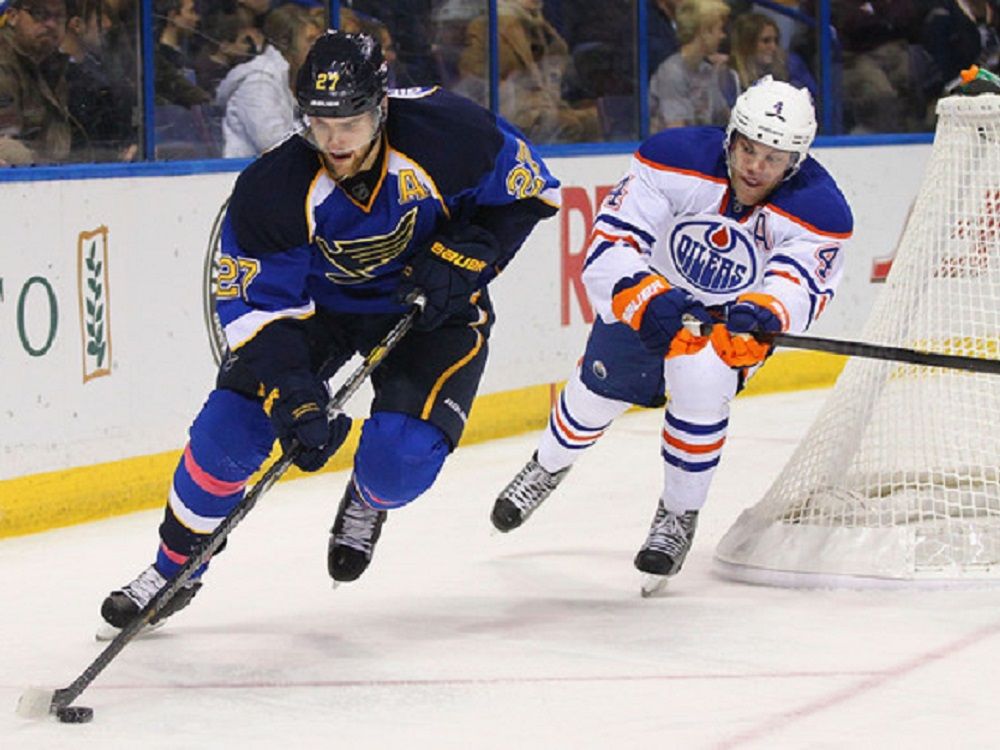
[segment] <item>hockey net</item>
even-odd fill
[[[795,586],[836,586],[949,585],[1000,581],[1000,376],[863,359],[849,360],[815,423],[763,499],[740,516],[718,545],[716,559],[725,576],[753,582]],[[938,124],[927,171],[890,272],[861,336],[865,342],[997,360],[1000,340],[1000,95],[950,97],[937,103]]]

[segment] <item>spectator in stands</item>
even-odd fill
[[[1000,67],[1000,8],[991,0],[937,0],[926,16],[921,34],[921,40],[942,75],[942,85],[949,90],[958,78],[961,70],[975,64],[994,72]]]
[[[138,29],[138,4],[132,0],[102,0],[102,8],[110,23],[103,32],[101,58],[111,77],[123,87],[127,86],[133,93],[132,98],[138,100],[139,96],[138,72],[141,66],[137,49]]]
[[[432,26],[432,0],[345,0],[340,6],[348,6],[356,12],[380,22],[382,29],[375,38],[382,42],[387,35],[391,39],[395,61],[390,63],[390,72],[395,71],[397,82],[391,86],[432,85],[441,83],[439,72],[432,50],[431,42],[434,36]],[[480,13],[485,6],[483,0],[479,0],[478,5]]]
[[[728,58],[719,52],[720,45],[725,38],[725,24],[729,15],[729,6],[722,0],[683,0],[677,10],[677,33],[682,48],[661,64],[652,77],[649,85],[651,132],[670,127],[697,125],[724,125],[728,122],[729,109],[723,92],[733,78],[726,64]]]
[[[341,8],[339,29],[348,33],[361,33],[366,34],[378,41],[383,52],[383,56],[389,69],[388,88],[404,88],[417,86],[418,82],[411,76],[406,66],[401,63],[395,42],[385,23],[364,13],[346,8]]]
[[[789,44],[798,27],[797,21],[792,17],[779,11],[771,5],[762,5],[750,2],[751,10],[769,17],[779,30],[779,43],[785,52],[789,52]],[[800,0],[771,0],[771,3],[795,11],[800,10]]]
[[[562,97],[562,83],[569,64],[568,45],[543,15],[541,0],[500,0],[498,7],[500,102],[501,114],[519,128],[535,143],[598,141],[601,135],[598,113],[593,104],[573,108]],[[480,16],[469,22],[466,33],[466,46],[458,63],[464,78],[455,88],[481,103],[486,103],[486,82],[483,78],[488,51],[488,17]]]
[[[647,0],[647,50],[648,70],[652,73],[669,57],[679,50],[680,43],[677,37],[676,24],[676,12],[677,0]]]
[[[467,45],[466,34],[470,21],[480,15],[482,11],[481,3],[476,0],[442,0],[435,8],[432,15],[432,39],[431,52],[435,66],[435,78],[442,85],[448,88],[456,88],[464,75],[483,80],[488,76],[485,67],[480,71],[462,70],[460,60]],[[477,61],[485,66],[488,59],[482,57]]]
[[[313,43],[324,31],[310,12],[297,4],[286,4],[271,11],[264,22],[265,47],[260,55],[233,68],[220,84],[217,93],[217,103],[226,111],[222,121],[223,156],[228,158],[256,156],[287,137],[295,128],[295,102],[293,90],[298,70]]]
[[[217,9],[207,15],[203,22],[203,42],[193,62],[196,83],[203,90],[214,95],[221,81],[234,67],[251,59],[260,53],[264,46],[264,33],[256,26],[254,17],[242,8],[236,8],[233,13]]]
[[[191,37],[197,32],[201,17],[196,7],[196,0],[153,0],[155,13],[159,24],[158,43],[154,56],[156,106],[154,114],[155,124],[156,156],[160,159],[197,159],[218,157],[221,151],[218,117],[208,108],[213,96],[196,84],[192,60],[188,47]]]
[[[201,17],[197,9],[195,0],[154,0],[154,12],[158,18],[160,29],[155,61],[155,86],[157,101],[189,107],[211,102],[211,95],[196,84],[193,67],[187,48],[190,37],[197,31]]]
[[[582,2],[567,0],[558,4],[558,29],[568,44],[572,62],[567,80],[563,88],[563,96],[573,104],[612,97],[628,99],[627,106],[633,109],[636,86],[636,68],[634,51],[636,46],[634,19],[636,0],[602,0],[598,2]],[[545,3],[547,14],[551,4]]]
[[[728,100],[731,105],[736,97],[760,78],[769,74],[777,80],[789,82],[799,88],[807,88],[815,101],[817,94],[817,83],[801,58],[796,53],[786,53],[781,43],[780,29],[770,16],[755,12],[748,12],[734,19],[731,30],[729,63],[736,75],[737,92]]]
[[[846,128],[853,133],[905,132],[927,129],[927,109],[926,86],[933,77],[927,52],[917,44],[926,10],[921,2],[910,0],[832,0],[831,11],[833,24],[838,30],[843,49],[843,69],[842,90]]]
[[[73,160],[114,161],[132,161],[138,153],[138,133],[137,92],[129,82],[117,78],[104,57],[106,36],[113,25],[113,18],[105,11],[103,0],[67,0],[67,24],[61,50],[70,57],[67,72],[69,111],[83,127],[75,131],[72,146]]]
[[[65,0],[12,0],[6,15],[6,24],[0,31],[0,166],[63,162],[69,154],[74,130],[80,128],[68,110],[68,87],[66,79],[67,57],[58,51],[65,32],[66,18]]]
[[[235,12],[240,14],[249,15],[256,27],[262,28],[263,22],[266,16],[271,9],[272,5],[272,0],[236,0],[237,7]]]

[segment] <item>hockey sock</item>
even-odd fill
[[[548,427],[542,434],[537,451],[538,461],[543,468],[550,472],[556,472],[571,465],[586,449],[596,443],[613,421],[629,407],[628,403],[607,398],[591,392],[581,381],[578,369],[570,379],[552,408]]]

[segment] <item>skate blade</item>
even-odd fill
[[[50,714],[55,691],[36,687],[28,687],[19,698],[15,711],[18,716],[28,719],[40,718]]]
[[[669,580],[669,576],[652,574],[644,574],[640,591],[642,598],[650,598],[661,594],[666,591]]]
[[[104,622],[99,625],[95,634],[95,640],[99,642],[105,642],[113,640],[122,630]],[[145,626],[136,633],[135,638],[142,638],[157,630],[165,624],[165,619],[155,624]]]

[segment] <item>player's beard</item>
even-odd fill
[[[381,138],[381,130],[378,130],[374,138],[361,148],[353,150],[339,159],[337,152],[323,152],[322,156],[325,166],[335,180],[339,181],[353,176],[371,166],[377,156]]]

